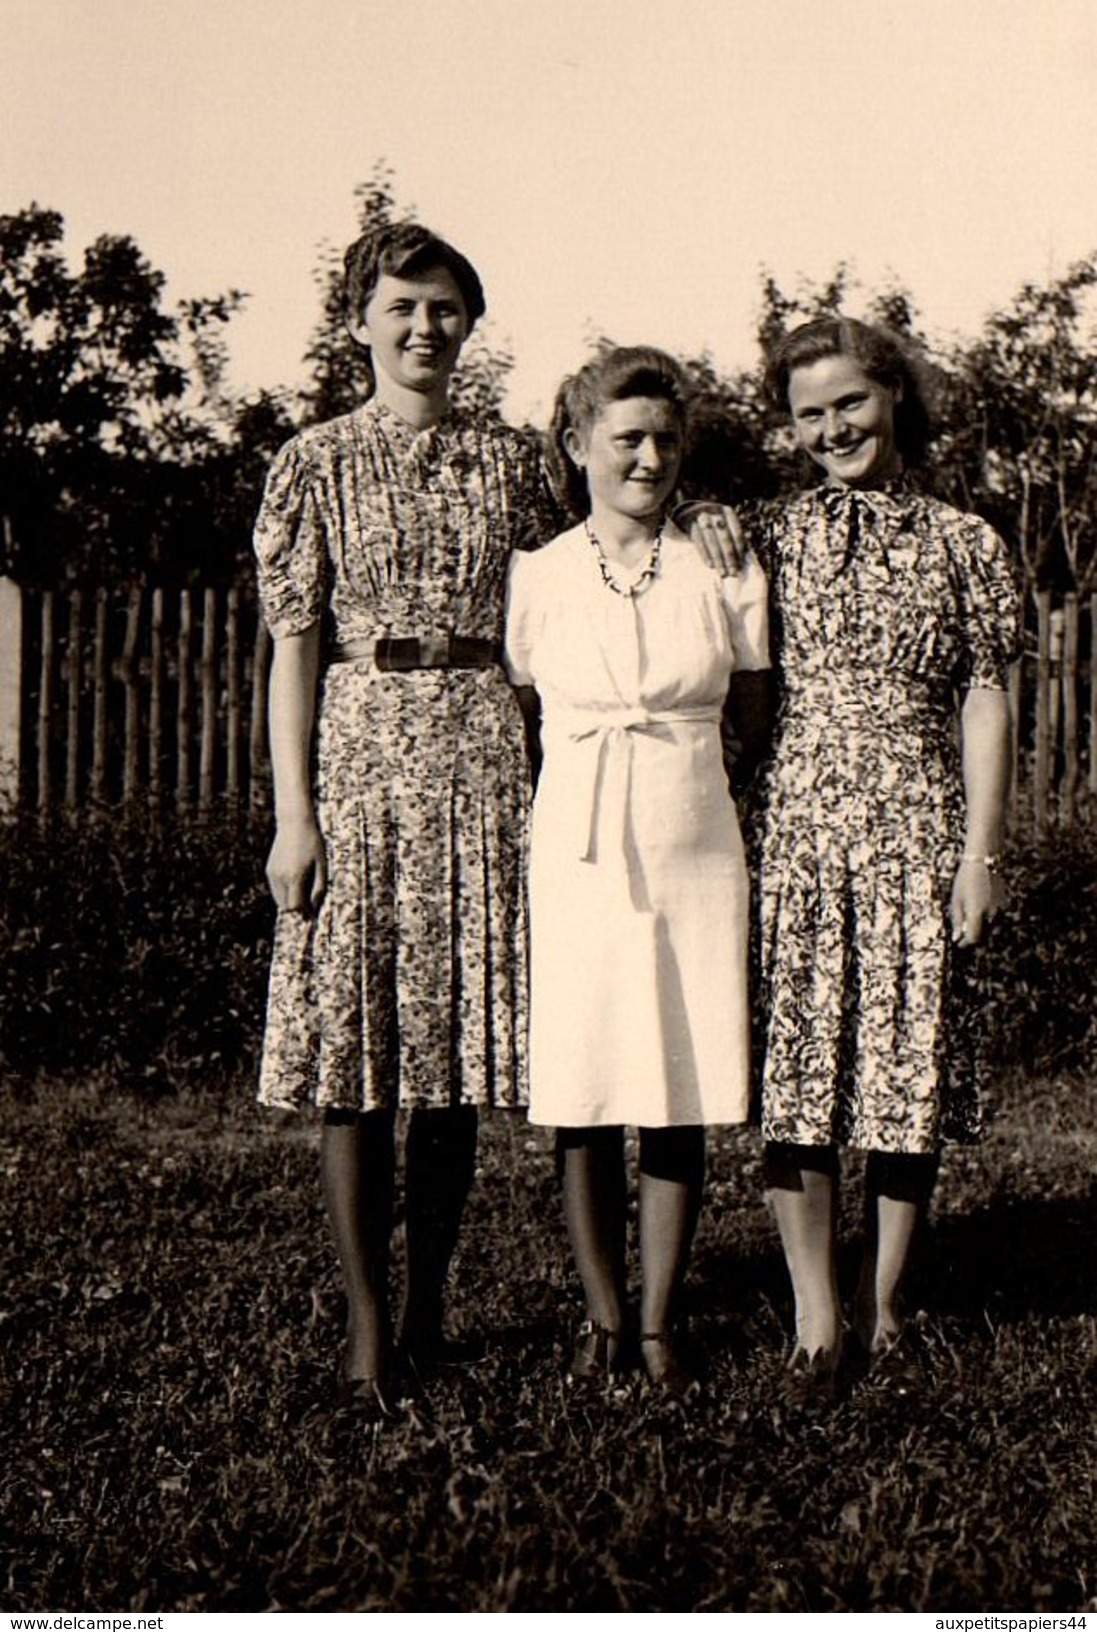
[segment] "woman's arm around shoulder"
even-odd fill
[[[722,730],[725,761],[733,794],[745,792],[768,748],[777,712],[776,684],[770,664],[769,627],[769,583],[761,565],[752,549],[744,553],[738,572],[720,574],[720,596],[732,641],[735,661],[725,705]]]

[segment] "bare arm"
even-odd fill
[[[1000,853],[1010,770],[1010,723],[1007,693],[998,690],[974,688],[965,697],[961,713],[962,763],[967,813],[963,857],[958,867],[952,891],[951,911],[954,942],[965,946],[977,944],[1001,903],[1001,882],[980,858]]]
[[[267,865],[267,879],[278,907],[292,911],[315,911],[326,891],[327,875],[325,849],[316,818],[311,779],[311,748],[315,717],[320,647],[320,626],[316,624],[302,634],[281,637],[275,640],[271,678],[269,710],[276,830]]]

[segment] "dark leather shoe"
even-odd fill
[[[349,1378],[344,1376],[340,1379],[338,1406],[340,1414],[350,1417],[364,1426],[378,1426],[396,1419],[398,1413],[395,1404],[386,1387],[379,1379],[370,1377]]]
[[[619,1375],[618,1356],[620,1341],[619,1334],[590,1319],[581,1324],[566,1375],[568,1381],[574,1383],[605,1383],[613,1380]]]
[[[658,1389],[682,1401],[695,1397],[702,1389],[701,1379],[696,1370],[685,1357],[680,1337],[671,1331],[640,1334],[641,1358],[649,1383]]]
[[[923,1348],[912,1328],[903,1327],[897,1333],[877,1340],[868,1353],[867,1375],[869,1384],[880,1385],[896,1396],[911,1396],[919,1392],[926,1382],[926,1371]]]
[[[797,1344],[783,1372],[780,1387],[781,1398],[787,1408],[802,1415],[814,1415],[826,1410],[836,1403],[840,1391],[841,1347],[830,1350],[820,1349],[809,1355],[806,1349]]]

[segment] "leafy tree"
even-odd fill
[[[1045,286],[1025,283],[1007,308],[990,315],[978,340],[956,347],[948,359],[945,422],[960,499],[992,516],[1016,541],[1028,584],[1087,592],[1097,586],[1097,335],[1094,292],[1097,287],[1097,254],[1077,263]]]
[[[692,391],[689,435],[682,467],[681,487],[691,496],[735,503],[753,498],[773,496],[778,490],[779,478],[767,446],[769,415],[762,396],[760,375],[745,370],[725,377],[717,371],[708,353],[681,360]]]
[[[177,527],[189,502],[200,497],[202,466],[222,451],[226,438],[221,331],[243,298],[238,292],[184,303],[176,314],[163,309],[165,277],[151,267],[130,237],[102,235],[86,250],[80,272],[70,272],[63,250],[63,217],[34,203],[16,214],[0,216],[0,505],[16,557],[7,567],[36,582],[133,574],[183,547]]]
[[[781,289],[772,273],[763,270],[760,314],[756,327],[757,340],[763,357],[767,356],[785,334],[798,325],[825,316],[836,316],[842,312],[851,281],[850,271],[846,263],[840,261],[827,283],[816,287],[802,278],[795,293],[789,296]]]
[[[344,322],[342,250],[329,243],[322,246],[320,262],[313,275],[321,298],[320,316],[304,359],[312,368],[312,384],[302,396],[306,423],[317,423],[350,411],[372,394],[374,381],[368,354],[351,339]],[[375,166],[371,179],[358,185],[353,192],[356,203],[356,237],[407,217],[409,212],[397,213],[392,170],[382,161]]]

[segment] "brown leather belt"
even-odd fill
[[[377,639],[350,640],[335,645],[329,654],[332,663],[372,661],[381,672],[407,672],[424,669],[484,669],[502,663],[502,650],[500,644],[481,638],[450,634],[433,636],[385,637]]]

